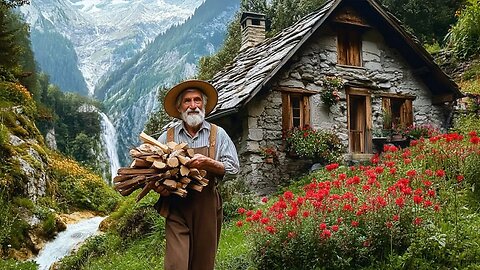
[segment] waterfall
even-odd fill
[[[111,177],[110,184],[114,176],[116,176],[118,168],[120,167],[119,160],[117,152],[117,137],[115,128],[109,119],[107,115],[99,111],[99,113],[102,118],[101,126],[102,132],[102,139],[103,143],[106,147],[107,153],[108,158],[110,162],[110,167]]]
[[[78,245],[85,241],[89,237],[93,235],[97,232],[99,224],[105,217],[95,217],[93,218],[86,219],[74,224],[68,225],[66,230],[59,233],[53,241],[46,244],[44,248],[39,253],[37,257],[33,259],[39,266],[39,270],[48,270],[52,264],[67,255]]]

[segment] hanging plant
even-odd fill
[[[321,97],[322,101],[326,106],[330,108],[331,106],[336,104],[340,99],[339,93],[344,87],[344,83],[342,79],[338,77],[326,77],[322,79],[323,92],[322,90]]]

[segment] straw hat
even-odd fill
[[[179,95],[185,90],[190,89],[196,89],[204,93],[207,97],[207,103],[205,109],[205,115],[207,116],[213,110],[217,103],[218,99],[218,94],[216,89],[209,83],[205,81],[199,80],[187,80],[180,83],[171,88],[165,96],[164,101],[164,108],[167,113],[171,116],[176,118],[181,119],[181,115],[176,106],[176,100]]]

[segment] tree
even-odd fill
[[[450,30],[446,38],[448,44],[448,48],[452,50],[457,57],[461,59],[466,59],[475,55],[480,55],[480,0],[468,0],[467,4],[461,12],[458,12],[458,21]]]
[[[419,38],[422,43],[427,43],[431,44],[435,42],[443,43],[444,38],[452,24],[454,24],[456,20],[454,14],[461,7],[465,0],[380,0],[380,2]]]

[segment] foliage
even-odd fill
[[[120,247],[119,242],[119,238],[113,234],[105,234],[97,236],[87,239],[86,241],[75,254],[62,258],[58,265],[58,269],[81,269],[89,259],[100,256],[104,255],[113,247]]]
[[[0,259],[0,269],[19,270],[34,270],[38,269],[38,265],[35,262],[31,261],[27,261],[23,262],[12,259],[5,259],[7,260]]]
[[[220,48],[216,54],[209,56],[205,56],[200,58],[199,62],[198,73],[197,77],[202,80],[208,80],[212,78],[219,71],[234,59],[240,50],[241,42],[240,19],[240,14],[237,14],[228,27],[227,36],[222,47]]]
[[[159,215],[152,206],[159,197],[151,192],[139,203],[135,203],[133,197],[129,197],[103,222],[110,225],[108,225],[106,234],[92,238],[75,253],[62,259],[58,269],[78,269],[83,267],[88,268],[102,269],[114,267],[116,269],[137,269],[141,268],[152,269],[162,269],[163,265],[162,253],[164,248],[164,218]]]
[[[329,108],[337,103],[340,99],[339,93],[343,90],[344,86],[344,83],[342,79],[337,77],[327,77],[322,80],[322,85],[324,89],[322,91],[320,96],[323,103]]]
[[[74,161],[52,154],[50,157],[49,167],[58,183],[55,194],[59,206],[64,209],[86,209],[106,213],[112,211],[116,206],[119,200],[120,196],[97,175],[87,169],[80,166]]]
[[[422,44],[427,43],[443,42],[445,34],[446,34],[450,27],[455,21],[454,13],[460,8],[464,1],[462,0],[381,0],[379,1],[408,28],[419,38]]]
[[[386,266],[379,268],[411,269],[450,268],[476,267],[480,264],[477,232],[480,228],[479,216],[468,207],[466,197],[474,184],[465,180],[473,165],[478,166],[479,158],[470,165],[464,160],[471,156],[480,156],[480,139],[475,132],[466,137],[453,133],[434,136],[429,139],[414,140],[411,147],[402,150],[387,144],[381,157],[373,157],[371,166],[346,167],[333,164],[325,165],[325,170],[316,172],[311,177],[311,182],[304,185],[303,190],[298,195],[288,190],[264,207],[256,210],[238,209],[246,217],[236,224],[245,227],[247,240],[253,244],[250,261],[259,269],[316,269],[327,265],[331,269],[371,267],[372,263]]]
[[[239,215],[237,211],[238,208],[250,208],[256,205],[255,197],[248,188],[243,181],[239,180],[233,180],[229,181],[221,181],[218,186],[219,192],[222,198],[223,204],[223,216],[225,223],[238,217]]]
[[[431,124],[417,125],[414,124],[406,128],[404,132],[405,136],[407,136],[413,139],[428,138],[438,135],[440,133],[438,129],[432,125]]]
[[[477,55],[480,53],[480,49],[478,45],[480,41],[480,26],[478,23],[480,20],[480,4],[479,0],[466,0],[467,4],[462,11],[456,14],[458,16],[458,20],[454,26],[450,30],[446,38],[448,41],[448,47],[453,50],[456,56],[461,59],[466,59],[471,56]]]
[[[453,132],[458,132],[464,135],[466,135],[471,131],[475,131],[480,134],[480,120],[477,114],[463,114],[461,115],[456,115],[453,122],[453,128],[450,130]]]
[[[285,151],[292,152],[302,158],[312,159],[320,163],[329,163],[339,161],[344,150],[344,147],[339,138],[332,132],[320,130],[314,130],[308,126],[303,128],[295,128],[287,132],[285,139],[287,145]]]

